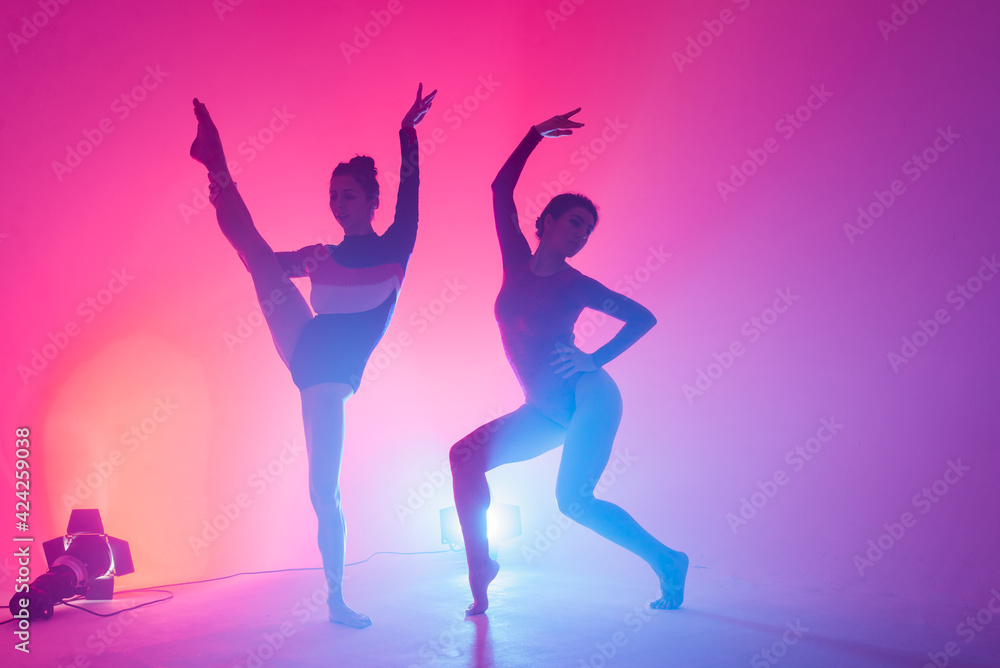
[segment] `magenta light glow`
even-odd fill
[[[348,405],[343,486],[350,561],[380,550],[436,550],[439,509],[454,505],[447,449],[460,437],[523,401],[500,344],[492,307],[502,278],[488,185],[530,125],[579,105],[585,127],[536,151],[514,194],[529,240],[539,208],[557,192],[580,191],[597,202],[602,220],[573,266],[651,309],[659,325],[607,368],[624,393],[624,420],[598,493],[630,509],[647,528],[717,576],[895,593],[921,603],[944,596],[980,606],[996,582],[998,391],[998,175],[996,2],[844,1],[822,5],[785,1],[448,3],[441,1],[277,4],[202,0],[96,6],[12,0],[1,9],[6,46],[0,49],[7,102],[0,123],[5,186],[0,223],[0,266],[5,286],[3,432],[11,442],[16,426],[32,429],[31,531],[56,536],[74,508],[94,508],[132,546],[136,586],[318,562],[299,398],[266,330],[245,269],[217,228],[202,168],[186,155],[195,131],[190,99],[205,100],[223,134],[234,175],[264,237],[279,251],[341,239],[326,199],[330,170],[358,153],[374,156],[383,188],[374,229],[387,228],[396,201],[399,120],[419,82],[441,91],[420,130],[420,229],[394,318]],[[520,506],[524,533],[510,550],[513,560],[554,525],[557,452],[489,474],[495,501]],[[631,557],[580,529],[563,541],[613,569],[631,569]],[[591,351],[615,334],[615,321],[587,311],[576,326],[578,345]]]

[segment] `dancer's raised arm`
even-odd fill
[[[415,243],[418,218],[419,154],[419,148],[415,127],[423,118],[431,106],[437,90],[423,97],[421,83],[418,88],[414,102],[403,118],[399,134],[401,150],[401,158],[400,175],[394,221],[384,235],[392,238],[396,238],[411,249]]]
[[[513,193],[516,184],[530,154],[543,137],[556,137],[572,134],[573,129],[583,127],[583,124],[569,119],[581,110],[579,108],[562,115],[557,115],[531,128],[528,133],[501,168],[492,184],[495,223],[502,256],[504,268],[526,261],[531,255],[530,248],[520,228]]]

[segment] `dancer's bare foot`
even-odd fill
[[[205,105],[196,98],[193,101],[195,115],[198,121],[197,135],[190,148],[191,157],[203,164],[211,174],[220,173],[229,173],[219,133]]]
[[[491,558],[479,566],[473,567],[470,563],[469,572],[469,580],[474,599],[473,603],[466,610],[466,615],[473,615],[485,612],[488,606],[487,588],[497,575],[499,570],[499,563]]]
[[[329,622],[338,623],[349,627],[359,629],[369,627],[372,623],[370,617],[354,610],[344,603],[336,603],[330,602],[329,607],[330,611]]]
[[[660,580],[661,594],[660,598],[650,603],[650,607],[656,609],[677,609],[683,604],[685,582],[689,564],[689,559],[686,553],[670,550],[654,568]]]

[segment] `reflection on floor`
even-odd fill
[[[755,586],[732,578],[714,578],[707,569],[692,569],[685,607],[679,611],[653,612],[646,606],[655,593],[654,583],[644,569],[608,577],[591,566],[546,562],[527,566],[512,559],[493,585],[490,612],[467,620],[462,612],[469,601],[461,552],[414,556],[381,555],[349,570],[348,602],[373,617],[373,626],[360,632],[326,622],[322,577],[319,570],[244,577],[209,584],[173,587],[174,600],[106,619],[60,606],[51,620],[33,623],[29,657],[14,651],[10,624],[3,631],[2,665],[73,666],[245,666],[473,667],[538,666],[597,668],[606,666],[751,667],[758,666],[863,667],[944,665],[994,667],[1000,664],[1000,619],[970,640],[956,634],[956,624],[977,610],[920,610],[899,601],[848,601],[842,592]],[[107,612],[158,597],[149,593],[127,595],[88,608]],[[945,656],[946,647],[959,652],[955,657]]]

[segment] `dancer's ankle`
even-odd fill
[[[209,201],[214,204],[225,189],[236,186],[236,182],[233,180],[227,169],[222,171],[209,172],[208,176],[209,180]]]

